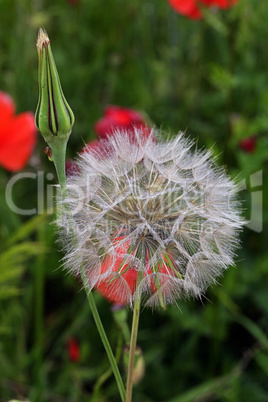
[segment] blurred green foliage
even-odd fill
[[[185,131],[202,146],[211,147],[219,163],[225,164],[230,175],[242,181],[241,197],[244,201],[245,215],[252,225],[242,233],[242,247],[237,256],[237,267],[229,269],[218,285],[210,289],[205,299],[198,301],[181,301],[164,311],[142,310],[138,343],[143,351],[146,367],[145,378],[134,388],[134,402],[248,401],[261,402],[268,401],[267,375],[268,371],[268,235],[267,231],[268,211],[267,177],[264,173],[268,160],[268,47],[268,1],[239,0],[237,6],[221,12],[207,11],[203,21],[191,21],[174,13],[165,0],[76,0],[0,0],[0,90],[8,92],[16,101],[17,111],[35,110],[37,102],[37,59],[35,44],[38,27],[45,27],[49,33],[64,92],[75,114],[76,121],[67,152],[73,158],[85,143],[94,138],[93,126],[107,104],[126,106],[146,113],[156,126],[174,132]],[[101,343],[80,284],[59,270],[61,254],[56,249],[52,215],[33,218],[19,216],[12,212],[6,203],[3,193],[0,198],[1,223],[0,292],[1,329],[0,350],[0,400],[60,401],[118,401],[117,390]],[[96,300],[107,332],[122,368],[121,354],[132,312],[119,323],[113,316],[108,303],[96,294]],[[16,203],[25,208],[35,206],[38,190],[34,182],[29,180],[15,188]],[[45,144],[41,137],[27,171],[55,172],[43,154]],[[70,362],[67,344],[71,337],[77,338],[80,345],[80,361]],[[247,153],[239,146],[240,140],[256,135],[256,150]],[[0,188],[4,189],[12,174],[0,171]],[[44,185],[46,191],[51,181],[46,178]]]

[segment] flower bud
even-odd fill
[[[39,31],[37,43],[37,49],[39,61],[39,97],[38,104],[35,116],[36,125],[46,141],[51,147],[56,138],[67,141],[70,135],[72,127],[74,123],[74,115],[63,94],[58,74],[50,46],[50,41],[45,31],[41,29]]]
[[[76,362],[80,360],[80,349],[79,344],[76,338],[70,338],[68,341],[68,347],[69,357],[72,362]]]
[[[138,346],[136,346],[135,353],[134,367],[133,376],[133,384],[135,385],[139,383],[144,376],[145,372],[145,362],[141,348]],[[123,363],[124,361],[125,369],[127,370],[129,363],[129,346],[125,346],[123,352]]]

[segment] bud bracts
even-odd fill
[[[53,141],[55,136],[68,140],[74,121],[74,115],[64,96],[61,86],[60,81],[50,45],[50,41],[46,33],[40,28],[37,43],[37,47],[39,62],[39,98],[35,118],[37,127],[50,146]]]
[[[144,303],[151,306],[165,305],[183,297],[200,297],[210,283],[215,283],[217,278],[228,266],[233,264],[234,251],[238,244],[237,235],[243,224],[240,214],[240,204],[237,200],[237,187],[227,176],[224,170],[216,166],[209,151],[199,150],[182,133],[164,143],[154,129],[147,138],[141,131],[137,130],[130,136],[125,132],[116,132],[106,140],[102,140],[102,152],[93,149],[80,155],[78,159],[78,172],[68,179],[67,198],[57,204],[63,212],[58,222],[59,229],[66,253],[64,260],[65,267],[75,275],[79,276],[81,263],[85,269],[90,289],[95,288],[111,301],[132,305],[136,298],[141,298]],[[75,234],[76,244],[72,243],[72,230]]]

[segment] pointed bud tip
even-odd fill
[[[43,47],[43,46],[47,46],[50,42],[50,40],[46,32],[43,28],[40,28],[38,33],[37,44],[36,42],[37,50],[40,51],[41,51]]]

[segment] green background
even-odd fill
[[[264,0],[240,0],[236,6],[224,11],[214,9],[205,11],[204,20],[192,21],[175,13],[166,0],[82,0],[72,3],[65,0],[0,0],[0,89],[10,94],[16,102],[17,112],[35,109],[38,97],[36,40],[38,27],[45,27],[49,34],[64,93],[76,117],[76,122],[69,142],[68,157],[72,159],[85,143],[95,138],[94,123],[102,116],[105,106],[111,104],[123,106],[142,111],[153,125],[174,134],[183,130],[201,146],[211,147],[218,163],[226,166],[228,173],[242,183],[241,197],[246,217],[251,223],[241,234],[242,246],[237,255],[235,268],[230,268],[216,286],[210,288],[205,299],[194,301],[178,301],[179,306],[169,307],[164,311],[143,309],[141,316],[138,343],[142,349],[146,373],[134,390],[134,402],[248,401],[259,402],[268,401],[268,256],[267,209],[268,114],[268,2]],[[12,174],[0,169],[1,196],[0,203],[1,223],[0,238],[0,400],[61,401],[119,401],[114,379],[109,370],[108,362],[80,284],[60,269],[60,254],[52,223],[54,216],[49,213],[30,217],[20,216],[12,212],[6,203],[4,190]],[[118,351],[120,367],[123,371],[122,351],[124,340],[122,328],[131,322],[131,310],[123,311],[118,323],[109,303],[96,294],[96,302],[113,348]],[[45,172],[44,190],[46,194],[53,181],[46,173],[54,173],[53,166],[43,153],[45,143],[39,134],[37,147],[25,171],[29,173]],[[37,202],[38,190],[35,179],[16,184],[14,195],[16,203],[23,208],[34,208]],[[80,342],[80,360],[75,362],[70,361],[67,344],[72,336]],[[239,146],[240,139],[256,135],[256,150],[250,154]],[[259,202],[254,202],[253,193]]]

